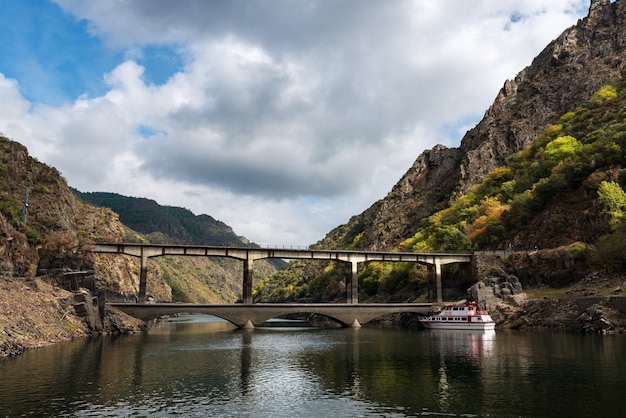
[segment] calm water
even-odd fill
[[[147,334],[110,338],[87,339],[28,352],[19,357],[0,360],[0,416],[123,416],[354,417],[386,416],[543,417],[623,417],[626,409],[626,338],[541,333],[497,332],[489,334],[465,332],[445,332],[367,327],[360,329],[269,328],[250,331],[235,330],[229,324],[198,316],[160,324]]]

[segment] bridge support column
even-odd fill
[[[253,280],[253,265],[254,259],[248,258],[243,260],[243,281],[242,300],[243,304],[252,304],[253,302],[252,296]]]
[[[442,269],[441,264],[435,261],[434,264],[427,264],[428,281],[432,284],[434,278],[435,285],[436,299],[437,303],[442,303],[443,299],[442,294]],[[432,298],[432,294],[430,293],[430,289],[432,289],[429,284],[429,296]]]
[[[146,252],[145,253],[142,247],[140,260],[140,275],[139,286],[138,303],[145,303],[146,301],[147,276],[148,270],[148,256]]]
[[[352,261],[350,263],[351,267],[351,271],[347,277],[347,281],[346,283],[347,287],[346,292],[347,290],[347,304],[358,304],[358,280],[357,276],[358,268],[358,262]]]
[[[441,264],[436,262],[434,266],[435,268],[436,289],[437,297],[437,303],[441,303],[443,302],[442,291],[442,268]]]

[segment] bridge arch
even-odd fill
[[[317,314],[332,319],[343,326],[358,327],[382,316],[394,313],[413,313],[423,315],[427,314],[433,305],[429,303],[381,304],[360,304],[356,305],[346,304],[255,304],[251,305],[241,304],[216,305],[212,304],[183,304],[171,303],[149,304],[121,303],[112,303],[108,305],[137,318],[147,321],[167,315],[173,315],[197,313],[213,315],[232,323],[241,328],[253,328],[262,324],[270,319],[298,313],[306,313]]]

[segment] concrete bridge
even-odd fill
[[[358,287],[357,272],[359,263],[375,261],[392,262],[412,262],[428,266],[429,274],[435,274],[437,302],[442,304],[442,265],[454,263],[470,263],[472,259],[472,253],[460,253],[456,254],[440,253],[375,252],[371,251],[327,250],[299,249],[261,248],[213,246],[123,243],[99,243],[91,245],[91,252],[102,253],[124,254],[141,258],[140,282],[138,299],[139,303],[146,303],[147,263],[149,258],[161,256],[201,256],[226,257],[243,260],[243,288],[242,297],[244,305],[252,305],[253,271],[253,264],[255,260],[275,258],[280,259],[302,259],[338,261],[350,264],[351,269],[346,281],[346,288],[347,304],[352,305],[358,304]]]
[[[135,317],[146,321],[166,315],[172,315],[190,313],[208,314],[222,318],[242,328],[253,328],[262,324],[270,319],[296,313],[309,313],[318,314],[336,321],[343,326],[358,327],[372,320],[388,314],[397,313],[412,313],[424,315],[431,309],[432,303],[377,304],[254,304],[250,305],[240,304],[186,304],[170,303],[148,304],[124,303],[109,303],[108,305]]]

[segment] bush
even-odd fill
[[[30,229],[25,233],[29,245],[34,246],[40,243],[42,239],[42,236],[40,232],[36,230],[32,229]]]
[[[618,182],[621,187],[624,188],[626,185],[626,169],[621,169],[619,172],[618,178]]]
[[[571,257],[577,260],[584,260],[587,256],[589,252],[589,248],[585,243],[579,242],[575,242],[568,247],[567,250]]]
[[[374,295],[378,292],[379,284],[379,280],[377,276],[368,275],[363,277],[359,279],[361,289],[365,294],[366,296],[370,296]]]
[[[445,252],[467,251],[471,249],[471,243],[469,237],[455,226],[447,225],[437,228],[434,234],[435,246],[436,251]]]
[[[573,155],[581,146],[580,142],[575,138],[571,136],[561,136],[548,143],[543,154],[544,157],[555,164],[564,159]]]
[[[610,224],[613,229],[616,229],[622,225],[626,219],[626,194],[617,182],[612,182],[602,181],[598,189],[598,194],[600,202],[604,208],[603,213],[610,215]]]
[[[612,233],[601,237],[596,244],[598,260],[603,266],[612,270],[623,270],[626,266],[626,226],[620,226]]]
[[[590,101],[592,105],[598,105],[610,100],[617,98],[617,92],[615,87],[611,85],[607,85],[603,87],[593,95]]]
[[[510,209],[506,217],[508,222],[512,224],[520,224],[531,219],[534,214],[539,207],[539,203],[535,200],[531,191],[527,190],[527,191],[515,195],[511,201],[510,205]]]
[[[6,196],[0,196],[0,212],[8,221],[14,225],[21,220],[21,206],[16,200],[9,196],[5,195]]]

